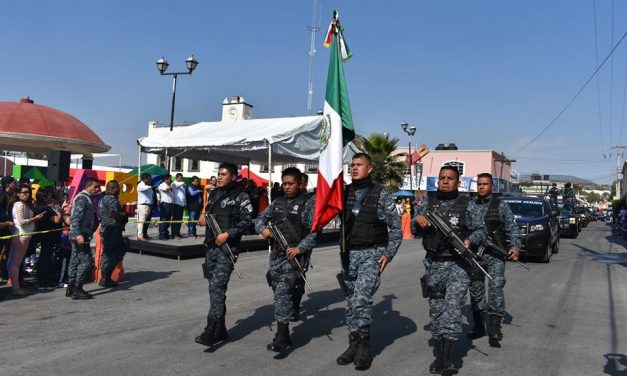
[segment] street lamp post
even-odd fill
[[[409,126],[409,124],[405,121],[403,121],[400,125],[403,130],[408,136],[408,149],[409,155],[410,177],[410,189],[413,193],[413,181],[412,183],[413,178],[412,169],[413,163],[412,159],[411,142],[411,136],[415,135],[416,130],[416,126]]]
[[[161,75],[169,75],[173,76],[172,99],[171,109],[170,124],[170,131],[173,131],[174,113],[175,107],[176,85],[178,75],[191,75],[196,68],[198,64],[198,60],[192,55],[186,59],[187,72],[172,72],[166,73],[169,64],[164,57],[160,58],[156,63],[158,69]]]

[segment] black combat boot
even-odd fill
[[[217,318],[214,327],[213,335],[209,341],[207,342],[207,346],[212,346],[220,342],[224,341],[228,339],[228,332],[225,325],[225,317],[220,317],[222,318]]]
[[[291,339],[289,333],[289,324],[285,324],[277,323],[277,331],[273,340],[272,343],[268,344],[267,347],[268,350],[276,352],[282,352],[286,350],[292,346]]]
[[[502,317],[498,315],[490,315],[490,321],[488,334],[489,338],[489,344],[491,347],[500,348],[501,346],[499,341],[502,340],[503,336],[501,329],[501,321]]]
[[[102,287],[117,287],[118,285],[119,284],[111,279],[112,271],[102,271],[101,275],[101,279],[98,284]]]
[[[467,338],[472,340],[480,338],[486,335],[486,329],[482,311],[473,311],[473,315],[474,327],[470,333],[468,333]]]
[[[431,363],[429,367],[429,372],[435,374],[440,374],[439,369],[441,368],[442,354],[442,341],[434,338],[433,340],[434,346],[434,354],[435,358],[434,362]]]
[[[74,300],[88,300],[93,298],[93,296],[85,291],[84,291],[82,287],[82,283],[74,286],[72,290],[71,298]]]
[[[358,331],[356,351],[354,362],[356,370],[366,370],[370,368],[372,362],[372,358],[370,348],[370,340],[369,331]]]
[[[293,295],[292,298],[293,309],[293,313],[290,321],[295,322],[299,321],[300,319],[300,311],[301,305],[302,295]]]
[[[73,288],[73,283],[68,283],[68,285],[65,291],[65,296],[67,297],[71,297],[73,292],[74,286]]]
[[[433,373],[438,373],[444,375],[452,375],[458,373],[458,369],[454,365],[452,359],[452,349],[455,342],[444,337],[441,341],[441,360],[440,364]]]
[[[347,365],[353,363],[356,355],[357,346],[357,342],[358,332],[350,332],[348,337],[349,341],[349,345],[348,349],[339,356],[336,361],[338,365]]]
[[[210,342],[213,336],[213,335],[215,328],[216,321],[209,316],[207,316],[207,324],[202,333],[199,335],[195,337],[195,342],[206,346],[210,346]]]

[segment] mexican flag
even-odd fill
[[[343,151],[346,144],[352,140],[355,135],[343,67],[343,62],[350,58],[351,54],[343,38],[343,29],[340,25],[337,11],[334,11],[334,16],[325,39],[325,46],[330,46],[331,50],[323,115],[323,126],[321,134],[321,141],[314,218],[312,232],[319,231],[337,215],[343,211],[343,200],[342,196],[343,184]]]

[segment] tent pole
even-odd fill
[[[248,161],[247,164],[247,180],[250,180],[250,161]]]
[[[272,145],[267,139],[266,141],[268,145],[268,182],[269,182],[267,190],[268,190],[268,202],[271,203],[272,201],[271,192],[273,183],[272,180]]]
[[[142,155],[141,149],[141,145],[138,145],[138,183],[141,179],[141,153]],[[121,165],[120,168],[121,170]]]

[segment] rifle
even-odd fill
[[[496,243],[497,242],[492,241],[491,236],[495,236],[495,239],[499,239],[493,234],[489,236],[488,237],[484,243],[479,247],[478,252],[479,255],[482,255],[487,248],[491,249],[496,251],[502,255],[507,258],[508,254],[508,253],[501,245]],[[515,262],[524,268],[528,270],[529,270],[529,267],[528,267],[516,259]]]
[[[223,232],[220,228],[214,215],[206,212],[206,217],[207,223],[211,230],[215,238]],[[231,261],[240,279],[243,279],[243,277],[236,265],[236,258],[229,245],[226,241],[220,248],[227,251],[229,255]]]
[[[428,210],[425,215],[428,220],[436,229],[443,233],[454,248],[457,254],[467,261],[471,266],[476,268],[482,272],[486,277],[492,280],[492,278],[478,262],[476,261],[477,255],[467,248],[464,243],[443,219],[436,213]]]
[[[287,250],[289,247],[288,243],[283,234],[280,230],[276,225],[273,224],[268,226],[268,228],[271,233],[272,237],[277,243],[280,252],[282,252],[287,256]],[[292,258],[294,259],[288,261],[301,277],[305,283],[311,294],[313,291],[306,278],[302,267],[296,258]]]

